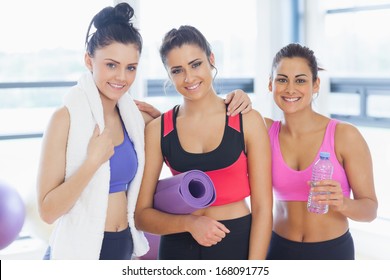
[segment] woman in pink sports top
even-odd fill
[[[277,105],[283,112],[284,118],[280,123],[267,118],[266,121],[269,132],[272,150],[272,158],[273,186],[275,198],[273,233],[267,259],[354,259],[354,245],[349,229],[348,220],[370,222],[376,218],[378,205],[374,187],[372,162],[369,148],[357,128],[347,123],[342,123],[315,112],[312,107],[313,97],[319,92],[320,84],[317,62],[312,50],[298,44],[289,44],[280,50],[274,58],[268,87]],[[315,187],[317,191],[325,191],[331,194],[316,197],[320,204],[329,204],[329,212],[325,214],[316,214],[307,212],[307,196],[310,190],[311,167],[322,151],[330,152],[334,167],[333,180],[323,180]]]

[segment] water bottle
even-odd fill
[[[328,179],[332,179],[333,170],[333,166],[330,160],[330,153],[326,152],[320,152],[320,157],[318,161],[314,165],[312,171],[312,182],[315,182]],[[312,200],[312,197],[318,194],[325,194],[328,192],[310,192],[308,199],[307,208],[309,212],[320,214],[324,214],[328,212],[329,206],[324,204],[319,204],[315,201]]]

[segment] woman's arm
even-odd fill
[[[336,135],[335,140],[336,152],[341,159],[349,181],[353,194],[353,199],[347,198],[343,196],[341,200],[332,201],[329,203],[333,210],[338,211],[350,219],[357,221],[369,222],[375,219],[377,214],[378,203],[374,187],[373,170],[372,160],[369,148],[363,137],[356,127],[349,124],[338,124],[336,128]]]
[[[88,148],[87,158],[77,171],[65,182],[66,149],[70,122],[70,117],[67,109],[64,107],[54,113],[45,132],[42,145],[40,161],[37,180],[38,204],[40,214],[42,219],[48,223],[52,223],[71,209],[94,174],[101,164],[109,159],[115,150],[108,132],[106,129],[100,136],[98,127],[96,128],[91,138]]]
[[[227,95],[225,100],[225,104],[229,104],[227,114],[234,116],[240,113],[244,114],[248,112],[252,109],[252,105],[250,97],[242,90],[238,89],[231,92]],[[152,120],[160,116],[161,112],[156,108],[152,105],[144,101],[134,100],[134,101],[143,115],[146,125]]]
[[[143,177],[135,211],[135,223],[137,228],[143,231],[158,234],[164,234],[175,233],[185,231],[186,216],[182,215],[175,216],[153,209],[153,199],[156,187],[161,171],[163,163],[163,159],[160,146],[161,136],[161,116],[147,124],[145,131],[145,165]]]
[[[273,203],[271,171],[271,150],[266,125],[261,115],[257,111],[253,110],[247,114],[243,115],[243,122],[246,148],[248,159],[248,172],[251,191],[251,198],[252,223],[250,239],[249,259],[265,259],[267,253],[272,231],[272,211]]]
[[[161,112],[156,108],[150,104],[146,102],[137,100],[134,100],[134,101],[138,108],[142,113],[146,113],[148,115],[147,120],[148,120],[146,123],[146,119],[145,122],[146,124],[153,119],[158,118],[161,114]],[[145,119],[145,115],[144,118]]]
[[[145,112],[141,111],[141,114],[144,120],[146,126],[150,121],[152,121],[154,118],[147,112]]]

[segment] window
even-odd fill
[[[164,110],[172,105],[165,97],[165,102],[162,102],[166,94],[174,96],[175,92],[172,87],[163,88],[164,81],[168,79],[158,52],[163,37],[171,28],[178,28],[182,25],[193,25],[201,31],[209,42],[216,57],[216,65],[218,69],[215,85],[217,92],[226,93],[235,88],[241,88],[253,93],[253,81],[255,73],[256,13],[256,0],[246,0],[244,5],[239,5],[233,0],[222,0],[210,1],[206,0],[190,1],[173,0],[159,1],[146,0],[140,2],[140,30],[144,40],[144,47],[141,65],[144,69],[142,73],[143,81],[149,83],[148,90],[145,95],[150,97],[158,96],[150,99],[152,104],[158,103],[160,108]]]
[[[0,137],[11,134],[42,133],[51,112],[50,108],[57,107],[61,102],[67,86],[71,85],[85,69],[83,60],[85,36],[89,22],[95,13],[105,6],[111,5],[113,0],[99,0],[87,2],[73,0],[63,1],[39,0],[35,1],[10,1],[0,9],[0,26],[13,28],[2,28],[2,37],[6,38],[0,45],[0,118],[4,120],[13,120],[0,125]],[[19,119],[30,120],[28,125]]]
[[[327,47],[333,58],[328,60],[328,66],[336,76],[340,76],[351,75],[369,77],[389,77],[390,73],[390,57],[386,54],[390,46],[390,39],[386,32],[377,32],[383,25],[387,21],[390,14],[390,1],[370,1],[369,4],[365,1],[326,1],[328,7],[325,19],[325,28]],[[355,2],[353,6],[345,6],[345,2]],[[336,2],[341,4],[335,5]]]
[[[390,38],[387,33],[382,31],[390,16],[390,0],[373,0],[369,1],[357,0],[341,1],[330,0],[321,2],[325,13],[325,36],[323,43],[328,55],[326,59],[327,64],[325,67],[331,75],[330,80],[331,85],[330,106],[331,116],[357,125],[368,144],[370,148],[374,166],[374,177],[377,195],[379,202],[378,217],[377,221],[389,221],[390,206],[383,198],[389,197],[390,193],[388,189],[387,175],[390,156],[390,150],[387,144],[390,138],[390,115],[388,109],[390,105],[390,59],[388,52],[390,45]],[[362,226],[360,222],[356,226]]]
[[[61,80],[73,80],[77,79],[81,71],[84,71],[83,58],[85,37],[88,25],[94,14],[105,6],[112,5],[113,0],[96,0],[88,2],[74,0],[64,1],[38,0],[34,1],[8,1],[6,5],[2,5],[0,12],[0,22],[3,38],[9,38],[0,43],[0,59],[2,67],[0,69],[0,82],[52,81]],[[13,28],[4,28],[8,26]]]
[[[144,40],[145,49],[144,60],[146,60],[147,73],[146,74],[148,78],[166,78],[166,72],[161,62],[158,51],[163,37],[170,29],[179,27],[187,24],[192,25],[199,29],[209,41],[216,56],[216,63],[221,77],[253,77],[255,68],[253,58],[255,53],[256,15],[256,1],[252,0],[246,1],[245,5],[237,5],[237,2],[233,0],[217,0],[213,1],[205,0],[191,1],[173,0],[159,1],[148,0],[144,1],[140,1],[140,27]]]
[[[326,11],[325,22],[325,48],[328,52],[327,64],[326,69],[332,73],[331,82],[332,93],[331,97],[332,103],[336,105],[331,107],[331,113],[342,119],[346,119],[355,124],[390,128],[390,115],[384,111],[390,91],[390,58],[387,53],[390,46],[390,39],[385,32],[377,32],[390,17],[390,0],[358,1],[330,1],[322,4]],[[351,94],[347,97],[350,101],[359,99],[358,108],[355,102],[349,104],[348,109],[341,113],[337,101],[346,96],[344,93],[347,88]]]

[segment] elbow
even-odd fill
[[[56,220],[55,218],[48,214],[43,212],[40,212],[40,216],[43,221],[48,224],[53,224]]]
[[[143,231],[144,229],[142,225],[142,210],[136,210],[134,216],[134,221],[136,229],[139,230]]]
[[[54,208],[51,202],[50,204],[50,200],[45,196],[41,196],[39,195],[37,202],[38,213],[41,220],[47,224],[51,225],[52,224],[55,222],[58,217],[54,217],[53,210],[53,209],[57,208],[54,206]]]
[[[39,198],[38,201],[38,212],[41,219],[43,221],[48,224],[53,224],[59,218],[63,215],[67,213],[61,206],[57,201],[52,201],[54,200],[49,197],[51,196],[44,196],[46,197]]]
[[[368,218],[367,222],[371,222],[375,220],[377,217],[377,208],[373,211],[372,212],[372,213]]]
[[[56,221],[58,217],[55,217],[52,213],[51,215],[51,211],[47,210],[44,206],[40,206],[39,209],[39,215],[42,221],[48,224],[52,224]]]
[[[150,211],[152,209],[147,207],[146,208],[138,209],[136,209],[134,216],[134,221],[136,229],[143,231],[149,232],[151,224],[153,224],[152,219],[152,215]]]
[[[40,213],[40,216],[43,221],[48,224],[52,224],[54,223],[56,219],[55,219],[49,215],[48,215],[44,213]]]
[[[369,223],[375,220],[377,217],[376,210],[375,213],[370,214],[370,215],[365,217],[365,218],[361,220],[361,222],[365,222]]]
[[[364,222],[368,222],[368,223],[373,221],[377,218],[377,214],[378,204],[375,200],[370,208],[370,210],[365,212],[366,214],[364,218],[364,219],[361,220]]]
[[[372,212],[369,218],[368,222],[372,222],[373,221],[377,218],[378,202],[379,201],[374,201],[374,203],[372,204],[374,204],[372,208],[373,208]]]

